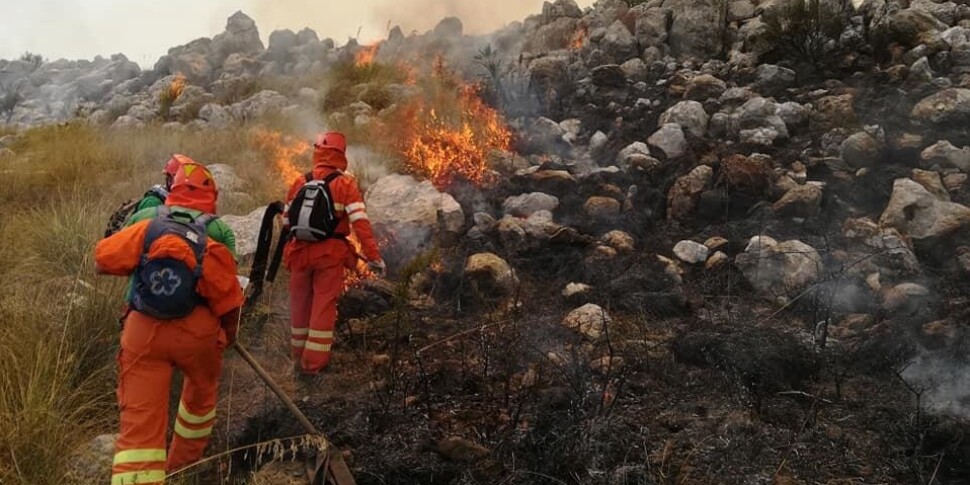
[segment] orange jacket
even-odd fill
[[[243,293],[238,281],[236,263],[230,251],[222,244],[208,238],[203,261],[203,272],[196,289],[207,305],[200,305],[186,318],[169,322],[175,324],[183,324],[199,336],[217,332],[220,326],[219,318],[242,305],[244,301]],[[95,260],[98,267],[103,273],[118,276],[127,276],[133,273],[139,264],[145,237],[150,220],[146,220],[137,223],[99,242],[95,249]],[[195,256],[187,243],[176,235],[165,235],[153,243],[149,254],[150,258],[169,257],[185,261],[191,269],[196,266]],[[155,320],[151,317],[133,311],[128,318]]]
[[[359,188],[355,179],[347,174],[336,178],[329,184],[336,210],[335,216],[339,219],[336,233],[350,236],[351,227],[361,245],[363,256],[367,261],[376,261],[382,259],[380,254]],[[356,267],[356,254],[348,242],[340,239],[331,239],[320,242],[299,241],[294,239],[288,242],[284,250],[284,256],[287,268],[292,271],[304,270],[319,265],[327,267],[341,264],[348,268]],[[340,151],[329,149],[319,149],[314,151],[314,167],[312,171],[315,180],[322,179],[336,171],[346,171],[347,163],[345,156]],[[301,177],[292,184],[286,198],[287,205],[291,204],[305,183],[305,178]]]

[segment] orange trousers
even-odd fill
[[[291,345],[293,360],[299,363],[303,373],[313,375],[318,374],[329,364],[337,313],[337,302],[344,288],[345,267],[340,263],[333,264],[322,263],[314,268],[290,272]]]
[[[118,356],[119,380],[117,395],[121,412],[121,432],[116,444],[112,473],[112,485],[144,484],[161,485],[167,473],[176,471],[201,459],[213,429],[221,365],[226,342],[218,326],[206,325],[202,333],[189,322],[158,322],[133,311],[126,321],[121,340],[121,350]],[[170,385],[175,367],[183,373],[184,379],[180,403],[171,445],[166,452],[166,431],[168,427]]]

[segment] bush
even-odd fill
[[[785,59],[810,66],[814,71],[824,70],[831,65],[841,52],[839,40],[845,26],[844,9],[834,7],[823,0],[795,0],[785,7],[768,13],[763,17],[766,26],[763,41],[770,57],[775,60]]]
[[[328,113],[348,106],[357,101],[363,101],[376,110],[380,110],[389,106],[392,100],[385,87],[391,84],[402,84],[408,82],[408,74],[400,67],[375,62],[367,65],[357,65],[353,63],[346,63],[336,66],[326,79],[328,89],[321,106],[324,113]]]

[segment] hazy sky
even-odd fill
[[[142,66],[150,66],[171,47],[202,37],[210,37],[224,30],[226,18],[239,9],[255,18],[265,43],[272,30],[283,28],[298,30],[307,26],[315,29],[322,38],[331,37],[341,45],[360,31],[361,42],[385,37],[388,24],[402,26],[406,33],[414,29],[425,32],[446,15],[458,15],[465,22],[467,32],[486,32],[541,10],[542,0],[190,0],[0,0],[0,58],[14,58],[27,50],[51,58],[89,58],[121,52]],[[591,4],[594,0],[579,0],[582,7]]]

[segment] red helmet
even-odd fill
[[[171,158],[167,161],[165,166],[163,170],[163,174],[174,177],[177,173],[179,168],[182,164],[189,163],[197,163],[189,157],[179,154],[173,154]]]
[[[176,172],[166,204],[172,206],[179,206],[214,214],[218,191],[215,179],[209,170],[204,166],[194,162],[181,164]]]
[[[336,150],[343,154],[345,153],[347,144],[345,135],[341,133],[333,131],[318,135],[314,147],[317,149],[331,149]]]

